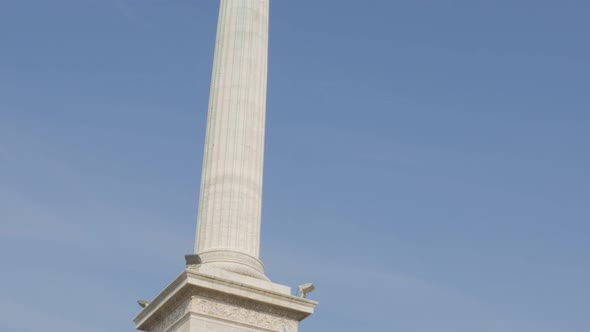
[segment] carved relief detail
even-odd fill
[[[161,332],[165,331],[177,321],[182,318],[185,314],[189,312],[190,301],[186,301],[180,305],[167,315],[160,321],[156,323],[150,331],[151,332]]]
[[[297,331],[297,322],[286,317],[243,308],[229,303],[223,303],[212,301],[208,299],[198,298],[193,298],[193,303],[192,312],[228,320],[276,331]]]

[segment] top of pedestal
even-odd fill
[[[224,279],[217,275],[209,274],[204,271],[197,271],[185,270],[148,305],[134,320],[138,329],[143,330],[146,325],[150,325],[152,320],[161,318],[162,312],[166,312],[192,297],[199,296],[225,301],[229,299],[233,302],[253,304],[262,309],[274,312],[278,312],[295,320],[300,321],[312,314],[317,302],[293,296],[288,292],[284,292],[289,287],[268,282],[264,282],[257,280],[250,284],[233,280]]]

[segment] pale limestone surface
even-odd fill
[[[152,332],[258,332],[262,331],[297,332],[299,322],[313,313],[316,302],[293,296],[289,287],[273,283],[265,276],[263,265],[259,258],[266,92],[268,40],[269,0],[221,0],[207,127],[199,207],[195,254],[186,256],[187,269],[134,318],[137,329]]]
[[[193,271],[189,268],[164,290],[134,319],[137,329],[152,332],[225,332],[266,331],[297,332],[299,322],[312,313],[317,303],[313,301],[274,291],[245,284]]]
[[[267,76],[269,0],[221,0],[211,88],[200,194],[195,252],[200,255],[204,264],[210,263],[237,273],[265,279],[263,264],[258,260],[260,238],[266,103]]]

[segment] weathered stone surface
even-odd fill
[[[134,320],[138,329],[151,332],[176,332],[180,331],[193,332],[218,332],[265,331],[296,332],[300,321],[313,313],[316,302],[286,294],[273,291],[271,287],[261,288],[193,271],[186,270],[170,285],[155,298]]]
[[[137,329],[152,332],[250,332],[267,331],[296,332],[300,321],[312,314],[317,302],[292,296],[289,287],[273,283],[264,275],[264,267],[259,258],[260,227],[266,100],[269,0],[221,0],[207,127],[199,207],[195,253],[186,256],[187,269],[143,309],[134,320]]]
[[[218,267],[265,280],[262,264],[258,262],[259,253],[263,174],[267,77],[269,0],[221,0],[212,79],[201,184],[195,252],[210,257],[205,264],[214,262]],[[221,256],[230,256],[233,252],[242,254],[228,259]]]

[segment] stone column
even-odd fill
[[[224,270],[265,280],[263,265],[258,258],[260,237],[266,102],[268,45],[269,0],[221,0],[210,95],[200,194],[195,252],[203,265],[213,266]]]
[[[301,321],[313,313],[317,302],[293,296],[289,287],[270,282],[266,276],[259,255],[266,95],[268,38],[269,0],[221,0],[207,127],[199,207],[195,253],[186,256],[187,266],[180,276],[149,302],[134,320],[137,330],[158,332],[297,332]]]

